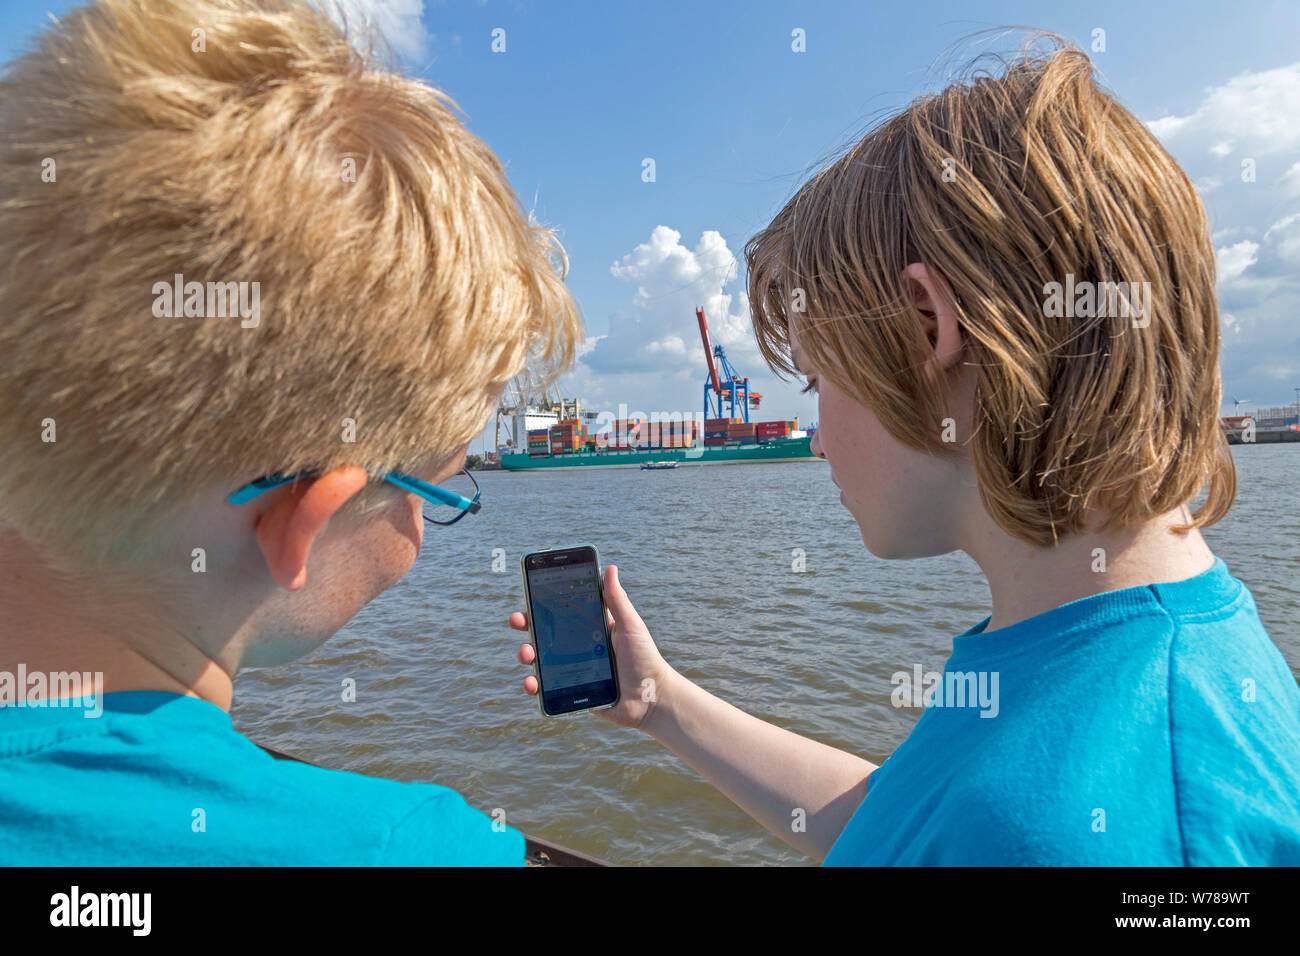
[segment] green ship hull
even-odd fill
[[[682,465],[729,464],[800,461],[822,461],[810,451],[811,435],[800,438],[779,440],[759,445],[705,446],[701,444],[690,448],[642,449],[631,451],[598,451],[533,457],[527,454],[502,454],[499,459],[504,470],[527,470],[590,467],[637,467],[644,462],[679,461]]]

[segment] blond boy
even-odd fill
[[[523,840],[443,786],[395,782],[275,760],[231,728],[232,679],[241,667],[276,665],[314,649],[412,566],[431,510],[469,521],[433,533],[471,533],[478,500],[437,490],[458,472],[506,383],[529,364],[544,382],[572,360],[581,320],[554,267],[562,250],[524,215],[497,158],[457,120],[441,93],[380,68],[313,7],[295,0],[103,0],[65,16],[0,81],[0,479],[0,672],[46,675],[0,707],[0,862],[44,864],[523,864]],[[103,675],[73,698],[48,691],[69,673]]]
[[[719,700],[667,664],[612,570],[606,580],[622,686],[655,688],[601,715],[652,734],[779,838],[825,864],[1088,865],[1300,864],[1300,689],[1260,622],[1250,591],[1208,547],[1197,529],[1225,516],[1235,492],[1235,473],[1219,423],[1219,323],[1214,290],[1214,255],[1204,210],[1192,184],[1147,128],[1095,84],[1088,57],[1055,41],[1057,49],[914,102],[810,180],[745,250],[758,344],[774,370],[804,373],[820,398],[814,451],[826,458],[868,550],[882,559],[916,558],[964,550],[989,580],[993,614],[956,637],[941,680],[925,686],[863,686],[863,698],[927,707],[908,738],[880,765],[789,732]],[[735,655],[744,658],[744,619],[735,621]],[[1193,513],[1191,500],[1208,485],[1206,501]]]

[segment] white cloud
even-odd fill
[[[1148,127],[1167,144],[1193,138],[1206,138],[1205,151],[1220,159],[1240,149],[1237,144],[1248,142],[1257,155],[1291,152],[1300,146],[1300,126],[1294,119],[1300,112],[1300,62],[1286,67],[1254,73],[1246,72],[1234,77],[1222,86],[1207,88],[1205,99],[1193,113],[1182,117],[1166,117],[1147,123]]]
[[[565,395],[581,395],[585,408],[618,416],[672,412],[694,415],[702,412],[706,362],[695,313],[697,305],[705,310],[712,345],[721,345],[739,377],[749,377],[754,390],[765,397],[754,418],[811,418],[811,403],[799,395],[796,387],[776,379],[762,360],[754,340],[745,290],[728,291],[738,280],[741,265],[719,232],[706,229],[692,247],[683,244],[681,233],[661,224],[643,241],[611,265],[611,275],[628,284],[629,307],[611,316],[607,333],[585,341],[581,359],[560,386]]]
[[[1300,63],[1275,69],[1242,73],[1206,91],[1200,103],[1187,115],[1166,117],[1147,123],[1195,183],[1210,216],[1218,276],[1217,296],[1224,335],[1220,360],[1225,394],[1248,394],[1263,404],[1281,404],[1293,398],[1294,372],[1300,368],[1300,337],[1296,332],[1295,316],[1300,308],[1300,127],[1300,67]],[[1253,169],[1254,176],[1243,178],[1243,169]]]
[[[1223,248],[1216,250],[1217,268],[1217,278],[1220,283],[1230,282],[1241,276],[1248,268],[1256,262],[1259,244],[1251,241],[1245,240]]]
[[[689,363],[702,374],[705,359],[695,316],[696,305],[704,309],[713,344],[725,347],[729,360],[750,367],[760,359],[752,339],[747,296],[742,292],[735,294],[723,291],[738,275],[739,263],[718,231],[706,230],[692,250],[681,243],[681,233],[660,224],[647,239],[611,266],[611,276],[636,285],[632,313],[614,316],[608,336],[593,353],[589,363],[593,368],[624,371],[664,369],[665,356]]]
[[[1280,184],[1287,196],[1294,198],[1300,198],[1300,160],[1290,167],[1280,180]]]
[[[1272,224],[1264,234],[1264,240],[1273,244],[1277,256],[1293,267],[1300,267],[1300,212],[1291,214]]]
[[[594,349],[600,341],[607,337],[601,334],[601,336],[587,337],[584,340],[577,348],[575,354],[577,359],[581,359]]]
[[[420,59],[424,57],[433,38],[423,24],[424,0],[316,0],[318,6],[337,20],[346,20],[350,37],[354,34],[358,23],[368,24],[383,36],[394,52],[407,59]]]

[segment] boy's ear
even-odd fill
[[[306,583],[306,563],[312,544],[327,522],[349,499],[364,487],[368,479],[367,471],[359,466],[345,466],[313,478],[305,478],[293,483],[259,516],[256,527],[256,536],[268,567],[277,583],[287,590],[297,590]]]
[[[936,372],[949,370],[959,361],[963,350],[963,341],[957,317],[955,296],[948,282],[938,271],[923,263],[911,263],[901,273],[902,285],[914,308],[919,315],[928,350],[925,356],[926,374],[933,379]]]

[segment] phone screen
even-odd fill
[[[525,574],[530,618],[537,651],[537,668],[543,712],[552,716],[603,706],[618,701],[618,689],[606,625],[596,553],[590,546],[535,553],[525,556]]]

